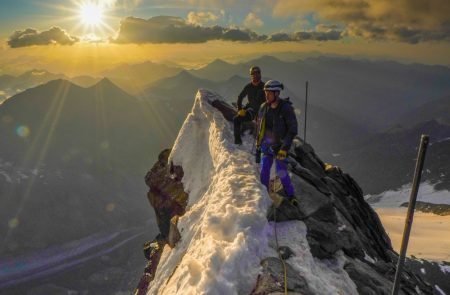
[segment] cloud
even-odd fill
[[[142,1],[143,0],[97,0],[97,3],[102,6],[108,8],[125,8],[125,9],[129,8],[133,8],[139,5]]]
[[[114,43],[134,43],[138,44],[149,43],[200,43],[212,40],[241,41],[247,42],[264,41],[274,42],[285,41],[319,40],[319,41],[336,40],[341,39],[341,31],[334,29],[322,29],[322,31],[312,32],[298,32],[293,34],[279,33],[270,36],[260,35],[248,29],[232,28],[227,28],[216,25],[214,26],[201,26],[190,23],[179,17],[169,16],[157,16],[147,20],[134,17],[129,17],[122,20],[119,32],[117,38],[110,40]]]
[[[15,31],[9,38],[7,42],[10,47],[13,48],[23,47],[35,45],[45,45],[54,44],[67,45],[71,45],[79,41],[79,38],[74,36],[69,35],[66,31],[58,27],[53,27],[48,30],[40,32],[37,30],[32,28],[28,28],[22,31]]]
[[[179,17],[167,16],[157,16],[147,20],[133,17],[129,17],[121,21],[120,29],[117,38],[110,40],[116,43],[199,43],[211,40],[250,41],[258,40],[258,35],[252,31],[235,28],[225,28],[217,25],[209,27],[201,26],[192,24]]]
[[[284,33],[276,33],[272,34],[268,37],[268,41],[277,42],[289,41],[293,41],[293,39],[290,34]]]
[[[217,21],[220,17],[220,16],[215,14],[211,12],[197,12],[191,11],[190,13],[189,11],[187,18],[187,22],[191,24],[196,25],[202,26],[203,25],[210,24]]]
[[[264,24],[264,23],[255,13],[251,12],[245,18],[243,23],[245,27],[250,28],[259,28],[263,26]]]
[[[292,34],[284,33],[276,33],[272,34],[268,37],[267,41],[276,42],[281,42],[304,41],[308,40],[321,41],[327,41],[340,40],[343,36],[342,31],[334,30],[327,31],[299,31]]]
[[[386,0],[278,0],[273,9],[274,15],[280,17],[304,15],[314,13],[321,21],[338,23],[346,27],[345,34],[349,36],[354,36],[377,40],[391,40],[410,43],[415,43],[427,41],[450,41],[450,1],[446,0],[400,0],[394,1]]]
[[[331,30],[326,32],[316,31],[310,31],[296,32],[294,35],[294,40],[299,41],[307,40],[324,41],[329,41],[342,39],[343,35],[341,31],[333,30]]]

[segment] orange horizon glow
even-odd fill
[[[218,41],[210,41],[206,43],[194,44],[118,44],[103,42],[95,43],[83,42],[70,46],[36,46],[11,49],[6,44],[0,50],[0,74],[18,74],[31,69],[43,69],[56,73],[63,73],[69,76],[84,75],[97,75],[120,64],[134,64],[148,61],[175,64],[188,68],[196,68],[204,65],[218,58],[234,63],[251,60],[263,55],[276,55],[288,52],[299,55],[299,60],[302,54],[314,52],[324,55],[336,54],[344,56],[391,60],[408,63],[414,62],[427,64],[450,65],[450,44],[432,44],[425,43],[412,45],[403,43],[354,41],[340,41],[323,43],[319,42],[281,42],[273,43],[261,42],[249,43]]]

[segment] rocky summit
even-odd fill
[[[198,194],[191,181],[197,176],[188,174],[197,172],[174,161],[173,150],[167,149],[161,152],[157,161],[145,177],[149,190],[147,197],[155,212],[160,234],[144,245],[144,251],[148,264],[134,294],[165,294],[182,287],[203,288],[204,293],[211,294],[218,290],[223,290],[224,294],[280,294],[286,290],[291,294],[390,294],[393,283],[398,255],[394,250],[377,214],[364,200],[362,190],[352,177],[339,167],[323,162],[309,144],[296,137],[288,155],[289,169],[296,193],[296,202],[292,203],[285,201],[275,179],[268,195],[262,188],[259,199],[265,205],[266,225],[261,229],[257,228],[253,230],[246,226],[240,247],[251,245],[246,239],[251,239],[260,247],[240,257],[241,262],[248,259],[245,267],[251,274],[249,281],[244,283],[229,274],[226,268],[228,256],[223,254],[219,263],[213,259],[208,262],[214,271],[203,270],[195,265],[201,265],[202,257],[198,255],[211,246],[207,243],[197,244],[195,253],[191,248],[195,239],[201,240],[205,232],[189,233],[192,229],[184,226],[180,228],[179,224],[191,210],[198,210],[199,201],[191,200],[191,194]],[[194,128],[203,128],[198,121],[205,120],[217,127],[232,129],[229,122],[234,114],[233,108],[214,94],[201,90],[197,95],[193,111],[184,124],[189,124],[189,117],[199,125]],[[407,267],[402,274],[400,294],[433,294],[433,287]],[[217,132],[209,130],[209,150],[214,143],[237,157],[251,157],[251,142],[237,149],[227,142],[226,129],[216,143],[212,138]],[[248,164],[248,171],[242,173],[252,174],[256,187],[263,186],[258,183],[259,178],[256,164]],[[232,276],[225,286],[218,287],[219,278],[213,280],[214,275],[225,279]],[[190,275],[184,279],[176,274],[184,269]],[[214,184],[212,180],[201,193],[206,194]],[[209,217],[198,212],[197,223]],[[238,194],[246,195],[255,193],[238,190]],[[206,145],[198,154],[209,151]],[[180,149],[180,137],[175,144]],[[229,235],[226,239],[233,240],[235,236]],[[236,224],[242,223],[236,216]],[[228,221],[216,220],[220,224]],[[242,269],[233,269],[238,273]],[[185,178],[189,175],[189,183]],[[182,127],[181,133],[186,132]]]

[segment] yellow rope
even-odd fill
[[[275,222],[274,226],[275,236],[277,251],[279,258],[282,262],[284,271],[284,291],[285,295],[288,295],[287,282],[287,270],[285,262],[280,252],[279,247],[277,233],[277,223],[276,214],[277,208],[274,207],[274,218]]]

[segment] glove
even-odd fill
[[[279,150],[279,152],[278,152],[276,157],[278,160],[282,160],[286,159],[287,155],[287,152],[284,150]]]
[[[246,110],[244,109],[242,109],[237,112],[238,116],[243,117],[246,115]]]

